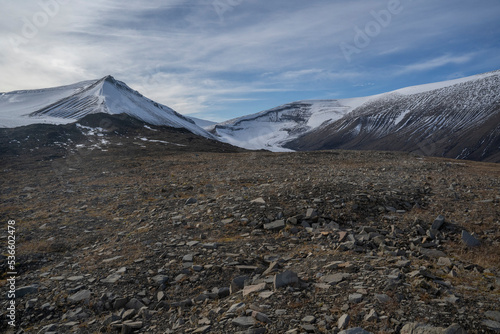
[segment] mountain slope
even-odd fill
[[[223,141],[249,149],[266,149],[274,151],[301,150],[346,149],[398,150],[428,155],[465,159],[500,161],[500,70],[459,79],[404,88],[377,95],[350,99],[301,101],[290,103],[268,110],[215,125],[210,131]]]
[[[396,150],[443,157],[500,162],[500,71],[472,77],[452,85],[421,92],[416,87],[404,89],[376,97],[356,108],[343,118],[318,128],[286,143],[284,147],[297,150],[344,149]],[[408,91],[415,94],[405,95]]]
[[[0,94],[0,127],[11,127],[39,123],[63,124],[73,122],[87,115],[96,113],[119,114],[124,113],[153,125],[163,125],[178,128],[184,128],[194,133],[209,138],[213,138],[210,134],[198,126],[191,120],[179,114],[170,108],[149,99],[128,87],[125,83],[116,80],[111,75],[98,80],[81,82],[73,85],[38,90],[20,91]]]
[[[313,100],[311,101],[300,101],[287,104],[255,114],[238,118],[217,124],[211,130],[211,132],[227,143],[249,149],[266,149],[274,151],[286,151],[283,145],[292,139],[297,137],[319,126],[325,122],[339,119],[349,111],[349,107],[342,105],[338,100]]]

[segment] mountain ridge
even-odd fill
[[[388,150],[405,151],[419,154],[457,158],[500,162],[500,141],[499,114],[500,70],[467,77],[440,82],[402,88],[385,93],[364,97],[333,100],[304,100],[290,103],[254,114],[241,117],[215,125],[210,131],[223,141],[249,149],[263,148],[275,151],[293,151],[335,149]],[[312,110],[317,107],[318,101],[323,103],[321,118]],[[291,125],[287,117],[289,113],[295,113],[296,121]],[[274,119],[267,117],[271,113],[282,113]],[[315,123],[311,119],[322,120]],[[306,107],[301,110],[298,106]]]
[[[144,96],[124,83],[115,79],[110,74],[100,79],[80,82],[75,84],[45,89],[9,92],[0,94],[0,125],[4,127],[12,127],[37,123],[43,123],[62,124],[74,122],[87,115],[101,112],[111,114],[118,114],[125,113],[138,119],[154,125],[163,125],[187,129],[195,134],[208,138],[213,139],[213,136],[203,129],[195,124],[195,122],[171,109]]]

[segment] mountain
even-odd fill
[[[287,151],[285,147],[286,143],[318,127],[325,122],[338,119],[345,115],[350,109],[336,100],[315,100],[313,101],[300,101],[287,104],[255,114],[241,117],[217,124],[210,128],[210,132],[217,136],[221,140],[234,145],[249,149],[265,149],[273,151]]]
[[[133,117],[153,125],[163,125],[178,128],[184,128],[195,134],[209,138],[213,138],[213,136],[195,124],[195,122],[183,116],[166,106],[155,102],[145,97],[122,82],[114,79],[111,75],[98,80],[85,81],[71,85],[46,89],[18,91],[0,94],[0,127],[15,127],[25,125],[41,123],[56,124],[62,124],[74,122],[90,114],[98,113],[115,114],[125,113]]]
[[[288,104],[252,115],[239,118],[213,126],[211,131],[223,141],[250,149],[293,150],[349,149],[366,150],[389,150],[404,151],[427,155],[463,159],[500,162],[500,70],[469,77],[448,81],[405,88],[373,96],[349,99],[318,101],[301,101]]]

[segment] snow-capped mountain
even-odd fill
[[[245,116],[217,124],[209,130],[216,135],[222,140],[233,145],[249,149],[265,149],[275,151],[286,151],[284,145],[291,140],[296,138],[318,127],[326,122],[339,119],[349,111],[349,107],[342,104],[336,100],[313,100],[309,101],[300,101],[287,104],[252,115]]]
[[[296,150],[346,149],[393,150],[412,152],[424,155],[440,156],[452,158],[500,162],[500,70],[452,82],[406,88],[373,98],[353,110],[341,119],[319,127],[300,137],[288,142],[283,146]]]
[[[289,150],[350,149],[396,150],[413,152],[428,155],[465,159],[500,161],[500,70],[464,78],[431,84],[409,87],[378,95],[358,98],[320,101],[299,101],[216,125],[211,131],[225,141],[234,145],[252,149]]]
[[[85,81],[71,85],[45,89],[35,90],[17,91],[0,94],[0,127],[15,127],[24,125],[41,123],[62,124],[74,122],[90,114],[98,113],[119,114],[124,113],[143,121],[155,125],[164,125],[179,128],[185,128],[195,134],[210,138],[214,138],[208,132],[196,125],[194,121],[181,115],[168,107],[150,100],[120,81],[116,80],[110,75],[98,80]]]

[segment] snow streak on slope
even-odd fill
[[[214,138],[209,133],[199,127],[191,120],[179,114],[170,108],[155,102],[143,96],[130,88],[125,83],[115,80],[111,75],[96,81],[87,81],[68,86],[32,91],[17,91],[0,95],[0,126],[11,127],[37,123],[50,123],[57,124],[73,122],[87,115],[101,112],[111,114],[117,114],[124,113],[148,123],[156,125],[164,125],[179,128],[185,128],[194,133],[209,138]]]

